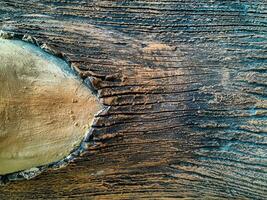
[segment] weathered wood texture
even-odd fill
[[[200,198],[215,199],[266,199],[267,195],[267,70],[266,63],[267,27],[267,4],[266,0],[252,1],[210,1],[206,0],[116,1],[34,0],[24,1],[0,0],[0,25],[1,29],[22,35],[28,34],[36,38],[39,44],[45,43],[49,49],[66,59],[80,74],[83,78],[90,78],[102,102],[111,108],[98,115],[97,120],[93,126],[92,144],[84,155],[66,167],[55,171],[50,170],[31,180],[14,182],[0,188],[0,199],[74,198],[89,199],[181,198],[196,199]]]

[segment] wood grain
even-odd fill
[[[267,128],[266,45],[267,39],[266,30],[266,1],[209,1],[203,0],[173,1],[169,0],[153,1],[124,1],[32,0],[28,1],[2,0],[0,4],[0,29],[13,33],[19,38],[27,39],[26,35],[32,36],[39,47],[45,44],[46,49],[67,60],[83,79],[90,80],[103,104],[110,107],[98,115],[93,127],[93,136],[87,152],[66,167],[58,170],[48,170],[32,180],[12,182],[0,188],[0,199],[36,199],[40,198],[53,199],[66,198],[89,199],[182,199],[266,199],[267,193]]]

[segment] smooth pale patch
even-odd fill
[[[92,122],[94,115],[101,110],[101,106],[86,86],[69,71],[69,66],[62,60],[46,53],[40,49],[30,44],[21,41],[0,39],[0,175],[27,169],[60,160],[69,154],[73,149],[79,145]]]

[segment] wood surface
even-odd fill
[[[96,96],[92,94],[86,85],[70,69],[69,65],[61,59],[45,52],[40,48],[26,42],[18,40],[4,39],[0,39],[0,80],[1,84],[0,91],[0,176],[52,163],[63,159],[68,156],[75,148],[77,149],[80,145],[94,119],[94,115],[101,111],[102,107]]]
[[[135,0],[131,1],[69,0],[0,0],[0,29],[15,34],[17,38],[33,41],[38,45],[66,60],[79,74],[82,78],[90,80],[100,100],[108,108],[97,116],[92,129],[92,135],[87,152],[66,167],[56,170],[50,169],[33,179],[11,182],[0,187],[0,199],[154,199],[266,199],[267,195],[267,61],[266,57],[267,37],[267,0],[242,0],[238,1],[208,0],[161,0],[157,1]]]

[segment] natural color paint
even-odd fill
[[[101,107],[96,98],[82,82],[69,70],[69,66],[62,60],[46,53],[34,46],[21,41],[0,39],[0,174],[5,174],[27,169],[36,166],[47,164],[61,159],[68,155],[81,141],[93,120],[94,114],[100,111]]]

